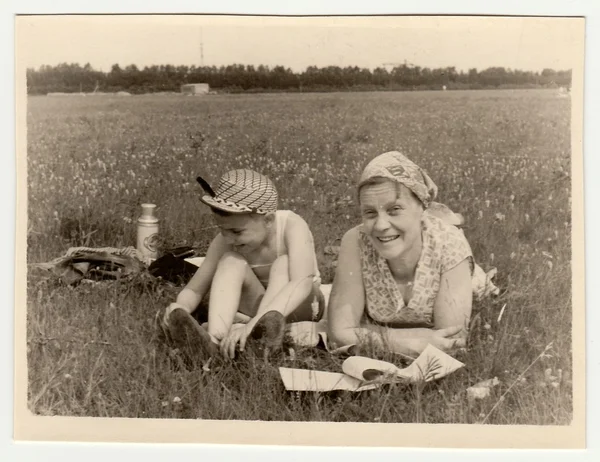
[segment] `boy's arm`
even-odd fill
[[[224,252],[228,249],[221,234],[218,234],[213,240],[208,248],[206,256],[201,265],[192,278],[184,288],[178,295],[175,303],[171,305],[171,310],[176,307],[183,308],[190,313],[195,310],[210,287],[213,278],[216,271],[217,265]]]

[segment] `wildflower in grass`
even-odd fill
[[[544,372],[544,376],[546,383],[550,384],[552,387],[556,388],[560,386],[560,382],[562,381],[562,370],[558,368],[556,376],[553,372],[552,368],[547,368]]]
[[[173,398],[173,403],[176,404],[181,403],[181,398],[177,396]]]
[[[500,221],[504,221],[506,217],[505,216],[504,214],[500,213],[496,213],[495,216],[496,220]]]

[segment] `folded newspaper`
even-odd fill
[[[322,392],[338,390],[357,391],[357,392],[374,389],[385,383],[400,382],[427,382],[444,377],[464,366],[464,364],[429,344],[424,351],[408,367],[401,369],[391,363],[360,356],[351,356],[342,363],[342,373],[280,367],[279,371],[285,387],[289,391],[313,391]]]

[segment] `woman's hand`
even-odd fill
[[[239,350],[244,352],[246,341],[252,330],[252,325],[248,324],[244,325],[233,326],[226,337],[220,342],[220,350],[223,356],[224,356],[234,360],[236,347],[239,342]]]
[[[436,348],[447,352],[457,348],[461,348],[466,347],[466,339],[461,337],[454,337],[464,329],[461,325],[441,329],[431,330],[431,334],[425,337],[419,337],[410,339],[410,346],[414,354],[418,355],[430,344]]]

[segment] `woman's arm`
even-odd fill
[[[412,354],[413,352],[410,347],[411,341],[395,333],[391,329],[380,326],[361,326],[361,322],[365,308],[365,295],[361,269],[361,261],[359,243],[359,233],[357,228],[353,228],[346,233],[342,239],[336,271],[328,308],[328,328],[331,339],[336,346],[355,344],[377,349],[392,351],[403,354]]]
[[[453,326],[462,326],[459,337],[466,337],[469,321],[471,316],[473,292],[469,258],[467,258],[451,269],[442,274],[441,278],[439,291],[434,306],[434,328],[441,329]]]
[[[329,316],[328,323],[329,334],[335,344],[339,346],[353,344],[365,344],[371,347],[411,356],[418,354],[430,343],[441,349],[449,349],[459,344],[448,338],[461,331],[461,326],[445,326],[441,330],[423,329],[395,329],[382,326],[370,325],[360,326],[365,307],[365,297],[361,269],[358,229],[354,228],[346,233],[341,244],[339,258],[328,309]]]
[[[328,306],[328,330],[332,341],[339,346],[359,343],[358,338],[359,331],[365,331],[360,326],[365,307],[365,293],[362,279],[358,228],[353,228],[344,235],[341,242],[337,265]]]
[[[467,330],[471,314],[472,300],[472,282],[469,259],[465,259],[456,266],[441,275],[440,288],[433,308],[434,329],[420,328],[393,329],[400,332],[403,338],[427,338],[442,329],[460,329],[454,334],[455,338],[466,338]],[[377,325],[366,327],[376,331],[380,329]]]

